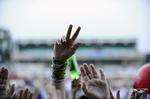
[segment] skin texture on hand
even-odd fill
[[[22,90],[18,93],[20,94],[16,94],[16,93],[12,95],[11,99],[32,99],[32,93],[27,89],[23,90]]]
[[[106,78],[102,70],[100,68],[99,72],[97,72],[94,65],[92,64],[88,65],[84,63],[85,64],[81,65],[80,72],[81,70],[81,74],[83,81],[83,86],[82,88],[85,94],[88,98],[89,99],[110,99],[110,97],[109,86],[108,86]]]
[[[80,31],[81,27],[78,27],[76,31],[72,37],[71,39],[71,35],[72,27],[74,26],[71,25],[70,24],[67,32],[67,34],[68,35],[64,36],[54,44],[54,59],[58,60],[62,62],[64,62],[75,53],[75,52],[79,46],[79,43],[76,43],[75,45],[75,41]]]

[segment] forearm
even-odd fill
[[[65,99],[66,96],[64,86],[60,86],[62,87],[59,87],[59,89],[56,89],[60,91],[60,99]]]
[[[63,99],[65,99],[65,91],[64,84],[65,76],[65,72],[67,64],[67,62],[61,62],[53,59],[52,70],[53,68],[52,72],[52,76],[53,84],[56,88],[58,90],[60,90],[62,98]]]

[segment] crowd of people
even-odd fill
[[[68,66],[67,61],[71,56],[75,54],[76,51],[80,45],[80,43],[76,43],[75,41],[77,38],[82,27],[78,27],[74,34],[71,37],[71,34],[73,26],[71,24],[68,29],[67,34],[68,35],[64,36],[54,44],[54,55],[52,64],[51,69],[52,67],[52,73],[51,77],[52,81],[48,82],[46,82],[50,84],[49,95],[48,99],[121,99],[120,94],[121,89],[120,91],[119,89],[115,95],[113,94],[109,80],[105,75],[104,71],[100,68],[95,68],[97,67],[93,64],[89,64],[85,63],[83,65],[79,66],[80,70],[80,77],[77,79],[73,79],[71,82],[71,92],[67,93],[65,85],[66,85],[65,81],[66,77],[66,70]],[[2,67],[0,71],[0,99],[41,99],[35,97],[35,93],[31,91],[27,88],[19,90],[15,89],[15,85],[10,85],[8,76],[9,74],[8,70],[6,68]],[[145,73],[143,74],[138,74],[141,75],[141,78],[136,78],[138,79],[135,83],[133,87],[131,88],[132,90],[129,95],[127,99],[150,99],[149,92],[150,94],[150,77],[148,77],[150,73],[150,64],[145,64],[140,71],[145,71]],[[78,93],[80,90],[80,96]],[[145,79],[145,75],[147,75],[146,77]]]

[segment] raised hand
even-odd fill
[[[0,71],[0,85],[6,85],[8,77],[8,70],[6,68],[2,67]]]
[[[76,91],[80,89],[82,85],[82,81],[79,79],[81,78],[77,79],[74,79],[72,82],[72,90]]]
[[[82,88],[85,94],[88,98],[89,99],[110,99],[110,97],[109,86],[108,86],[106,78],[102,70],[100,68],[99,72],[99,74],[96,70],[93,64],[89,65],[85,64],[83,64],[80,69],[83,82],[83,86]]]
[[[14,94],[15,90],[15,84],[11,85],[9,85],[9,89],[7,91],[7,95],[9,98]]]
[[[15,88],[15,87],[14,83],[13,85],[9,85],[8,80],[8,70],[6,68],[2,67],[0,71],[0,99],[3,98],[1,99],[6,99],[11,97],[14,92]]]
[[[107,81],[109,88],[110,95],[110,99],[120,99],[120,90],[117,91],[116,96],[113,96],[113,94],[111,88],[109,79],[107,79]]]
[[[16,94],[16,93],[12,95],[11,99],[32,99],[32,93],[27,89],[23,90],[22,90],[18,93],[20,94]]]
[[[110,90],[110,99],[116,99],[120,99],[120,90],[118,90],[116,94],[116,98],[113,96],[111,89]]]
[[[79,33],[81,28],[79,26],[76,31],[72,37],[71,39],[71,35],[72,27],[74,26],[71,25],[70,24],[67,32],[67,34],[68,35],[64,36],[54,44],[54,59],[58,60],[62,62],[66,61],[66,60],[74,54],[79,45],[79,43],[76,43],[75,45],[75,41]]]
[[[8,74],[8,70],[6,68],[2,67],[0,71],[0,96],[6,96],[6,92],[7,84]]]
[[[82,83],[80,79],[81,78],[77,79],[74,79],[72,82],[72,99],[77,99],[76,94],[81,88],[82,84]]]
[[[131,99],[148,99],[147,96],[147,94],[148,90],[146,89],[133,89],[133,90],[130,97],[128,98]]]

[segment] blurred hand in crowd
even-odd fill
[[[107,79],[107,81],[109,88],[110,95],[110,99],[121,99],[120,96],[120,90],[118,90],[115,96],[113,94],[111,88],[109,79]]]
[[[11,99],[32,99],[32,93],[27,89],[23,90],[22,90],[18,93],[20,94],[16,94],[16,93],[12,95]]]
[[[76,95],[79,90],[80,92],[82,84],[80,77],[79,79],[74,79],[72,82],[72,99],[77,99]]]
[[[54,59],[58,60],[62,62],[65,62],[67,59],[73,55],[79,46],[79,43],[75,43],[75,41],[79,33],[81,28],[79,26],[73,36],[71,38],[71,34],[72,28],[74,26],[71,25],[70,24],[67,32],[67,34],[68,35],[64,36],[54,44]]]
[[[11,85],[9,85],[9,88],[7,90],[7,96],[10,97],[14,94],[15,90],[15,84]]]
[[[72,82],[72,89],[73,91],[77,91],[81,89],[82,83],[81,79],[80,78],[78,79],[74,79]]]
[[[6,68],[2,67],[0,71],[0,83],[1,87],[6,86],[8,77],[8,70]]]
[[[15,88],[15,87],[14,83],[13,85],[9,85],[8,80],[8,70],[6,68],[2,67],[0,71],[0,98],[4,97],[3,98],[3,99],[10,98],[14,92]]]
[[[128,98],[131,99],[149,99],[147,97],[148,89],[133,89],[133,90],[130,97]]]
[[[102,70],[100,68],[99,72],[97,72],[94,65],[92,63],[91,65],[83,64],[80,69],[83,82],[83,84],[82,88],[86,96],[90,99],[110,99],[110,97],[109,86],[108,86],[106,78]]]
[[[4,97],[2,98],[7,97],[6,91],[7,87],[7,82],[8,74],[8,70],[3,67],[2,67],[0,71],[0,98]]]
[[[111,89],[110,90],[110,99],[120,99],[120,90],[117,91],[116,96],[115,98],[113,95]]]

